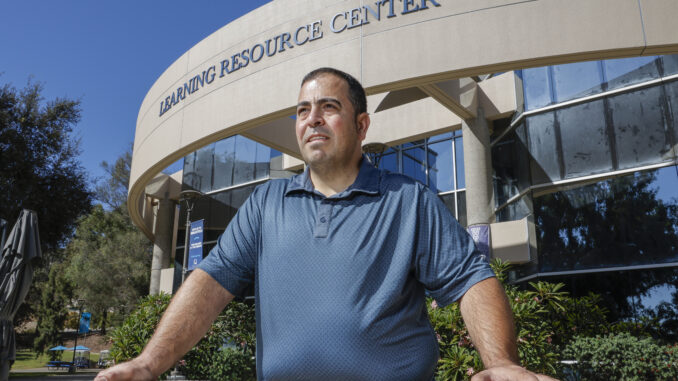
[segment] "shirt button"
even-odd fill
[[[326,217],[321,217],[320,220],[321,223],[325,223],[327,221]]]

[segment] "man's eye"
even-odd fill
[[[330,103],[327,103],[323,105],[323,108],[326,109],[336,109],[336,106],[334,104]]]
[[[307,114],[308,110],[308,109],[303,108],[305,109],[299,109],[297,110],[297,114],[298,116],[302,116],[306,114]]]

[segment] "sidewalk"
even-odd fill
[[[56,381],[85,380],[92,380],[96,374],[101,370],[99,369],[78,369],[75,374],[69,374],[67,369],[61,369],[57,370],[49,369],[45,367],[40,368],[16,370],[10,371],[9,380],[14,379],[18,381]],[[30,374],[41,373],[41,375],[32,375]]]

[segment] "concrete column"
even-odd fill
[[[151,268],[150,285],[149,293],[152,295],[158,294],[160,286],[161,270],[169,267],[170,263],[172,244],[172,233],[175,203],[171,200],[167,198],[158,200],[158,205],[155,226],[155,238]]]
[[[487,121],[484,116],[483,108],[478,108],[476,118],[462,121],[462,126],[464,157],[464,166],[466,189],[466,200],[467,222],[469,227],[486,224],[493,222],[494,198],[493,194],[492,177],[490,135]]]

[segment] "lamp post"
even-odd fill
[[[78,299],[77,301],[79,313],[77,321],[76,335],[75,336],[73,351],[72,363],[69,367],[68,373],[74,373],[76,372],[76,368],[75,361],[77,349],[77,341],[79,334],[80,325],[80,321],[82,314],[82,308],[84,301],[83,299]]]
[[[189,241],[190,237],[190,233],[191,223],[190,216],[194,206],[196,200],[204,195],[202,192],[195,190],[185,190],[180,193],[180,200],[185,201],[187,208],[187,212],[185,230],[185,235],[184,250],[182,270],[182,276],[181,283],[183,284],[187,274],[188,255],[190,243]]]

